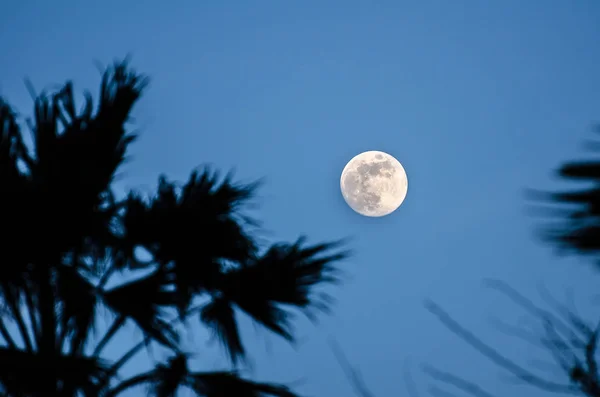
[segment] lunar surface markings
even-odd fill
[[[340,181],[340,186],[344,199],[353,210],[363,215],[373,217],[385,216],[396,210],[402,203],[406,197],[408,184],[406,173],[402,165],[393,157],[386,153],[378,151],[369,151],[360,154],[351,159],[343,170]]]

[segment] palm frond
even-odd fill
[[[541,236],[544,240],[556,244],[556,247],[565,252],[575,252],[598,257],[600,253],[600,163],[597,157],[582,161],[575,161],[566,163],[559,168],[557,173],[562,180],[569,182],[575,182],[585,185],[581,188],[552,192],[536,192],[532,197],[538,206],[544,206],[552,209],[551,215],[558,215],[554,222],[544,225],[541,231]]]
[[[76,353],[81,354],[94,329],[94,322],[97,314],[98,298],[96,291],[95,286],[78,271],[77,268],[69,266],[58,266],[57,271],[56,296],[59,303],[58,320],[61,325],[62,334],[59,340],[59,344],[63,344],[68,339],[70,343],[70,351]]]
[[[222,291],[225,297],[233,302],[256,321],[262,324],[272,331],[288,339],[292,339],[289,312],[283,307],[288,306],[300,309],[311,318],[314,314],[314,309],[326,311],[329,307],[328,294],[317,294],[315,288],[320,284],[338,282],[338,270],[335,265],[347,256],[348,252],[338,250],[341,242],[320,244],[311,246],[304,246],[304,239],[299,239],[295,244],[275,244],[265,254],[246,266],[227,272],[223,278]]]
[[[158,365],[155,369],[148,372],[136,375],[121,382],[114,388],[107,393],[108,397],[117,396],[131,388],[145,385],[149,386],[148,395],[156,397],[174,397],[181,387],[186,387],[193,390],[198,396],[207,397],[298,397],[289,388],[283,385],[255,382],[242,378],[235,372],[189,372],[187,364],[187,355],[179,354],[168,359],[166,363]]]
[[[193,173],[187,183],[180,189],[163,177],[160,178],[157,195],[149,200],[144,200],[132,194],[128,200],[123,221],[125,240],[131,243],[124,248],[124,256],[133,256],[133,250],[136,244],[144,246],[163,267],[171,274],[176,289],[181,298],[182,312],[188,307],[193,294],[214,289],[219,276],[227,265],[242,263],[255,256],[257,249],[256,244],[245,228],[240,216],[240,211],[244,203],[252,197],[254,185],[235,186],[227,179],[219,184],[217,175],[207,169],[201,173]]]
[[[16,120],[16,115],[12,108],[0,96],[0,178],[7,183],[12,181],[21,175],[17,162],[21,154],[20,151],[21,132]]]
[[[152,395],[156,397],[175,397],[176,393],[180,386],[184,384],[188,375],[187,362],[187,356],[180,354],[173,357],[165,364],[160,364],[153,370],[153,380],[151,390]]]
[[[146,78],[128,69],[127,64],[115,64],[114,68],[109,68],[103,76],[102,93],[97,111],[93,115],[91,96],[87,95],[84,109],[78,114],[76,110],[72,84],[68,83],[54,95],[41,94],[36,100],[34,130],[35,163],[31,172],[35,181],[38,212],[36,218],[46,217],[39,233],[42,238],[58,250],[65,252],[71,250],[93,255],[97,259],[106,255],[108,248],[114,237],[111,223],[115,215],[115,209],[109,204],[110,185],[117,169],[124,161],[127,147],[136,137],[126,132],[124,123],[146,84]],[[60,225],[60,232],[55,231]]]
[[[131,109],[140,97],[147,86],[150,79],[146,76],[138,74],[129,67],[127,60],[119,62],[116,62],[106,70],[102,77],[100,93],[100,105],[98,111],[98,118],[107,124],[117,127],[121,127],[129,120]]]
[[[202,372],[191,375],[190,387],[200,396],[209,397],[228,397],[232,396],[241,397],[265,397],[269,396],[282,397],[298,397],[289,388],[283,385],[255,382],[241,378],[236,372]]]
[[[202,308],[200,315],[200,320],[212,331],[213,336],[217,338],[228,353],[231,361],[236,364],[238,360],[245,356],[245,350],[243,346],[240,333],[235,316],[235,311],[233,307],[233,303],[223,298],[214,298]]]
[[[177,304],[176,295],[165,287],[164,273],[160,269],[148,275],[114,288],[103,293],[103,300],[117,316],[123,316],[131,320],[150,338],[172,349],[177,349],[178,336],[173,328],[165,319],[164,309]]]
[[[574,179],[590,180],[595,181],[600,181],[600,162],[580,161],[582,162],[570,162],[562,166],[559,170],[559,175],[565,178]]]

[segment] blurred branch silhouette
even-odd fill
[[[294,309],[312,318],[329,309],[330,299],[321,286],[339,282],[338,263],[349,255],[342,241],[308,244],[304,238],[291,242],[261,243],[259,224],[246,213],[259,185],[234,183],[231,173],[223,178],[208,168],[193,171],[185,184],[179,184],[161,176],[155,193],[146,197],[134,191],[118,198],[111,185],[137,135],[127,131],[131,111],[149,84],[149,79],[130,68],[127,61],[114,63],[103,72],[97,104],[86,91],[82,108],[77,108],[72,82],[66,83],[55,92],[34,94],[34,115],[27,122],[34,139],[27,147],[17,115],[5,99],[0,97],[0,215],[3,241],[0,257],[0,390],[2,396],[116,396],[143,386],[152,397],[176,396],[180,389],[190,389],[195,395],[211,397],[296,396],[287,385],[256,382],[241,376],[246,353],[235,313],[244,311],[255,323],[290,342],[294,342],[294,325],[291,314]],[[210,372],[190,370],[189,362],[193,356],[181,342],[184,337],[193,333],[192,322],[212,330],[230,359],[231,369]],[[160,347],[164,359],[148,361],[148,368],[126,379],[121,370],[146,347]],[[123,350],[121,358],[106,355],[107,346],[127,334],[126,325],[143,336]],[[99,313],[110,313],[108,325]]]
[[[339,345],[334,339],[330,339],[329,342],[330,347],[335,357],[349,382],[354,390],[355,394],[360,397],[375,397],[375,395],[370,389],[364,380],[358,368],[352,365]],[[408,365],[408,361],[406,361],[403,373],[406,391],[409,397],[421,397],[413,378]]]
[[[555,365],[562,373],[564,378],[561,383],[553,379],[554,374],[542,375],[514,362],[462,326],[438,305],[428,301],[425,306],[451,331],[498,366],[526,384],[548,392],[568,394],[578,394],[594,397],[600,397],[600,384],[598,368],[598,335],[600,323],[597,318],[595,322],[586,321],[573,309],[555,299],[546,291],[541,292],[548,308],[540,307],[505,283],[495,280],[488,280],[486,284],[516,304],[541,326],[542,332],[537,334],[528,329],[500,324],[500,328],[509,334],[542,349],[552,357]],[[576,182],[585,186],[571,190],[555,192],[544,192],[536,190],[527,190],[527,197],[534,202],[536,213],[551,219],[538,230],[542,239],[562,253],[581,256],[592,260],[596,265],[600,265],[600,159],[590,159],[585,161],[567,162],[558,169],[557,175],[566,182]],[[455,387],[472,396],[491,396],[486,391],[460,377],[429,368],[425,371],[434,379],[444,384]],[[600,143],[591,141],[585,146],[593,152],[600,151]]]
[[[356,394],[360,397],[375,397],[370,391],[362,378],[362,376],[357,368],[353,367],[350,363],[343,351],[339,345],[334,339],[330,339],[329,342],[331,348],[337,360],[340,365],[346,376],[350,381],[353,388]]]
[[[568,162],[559,167],[557,174],[560,179],[566,182],[578,183],[581,187],[573,190],[554,192],[545,192],[531,189],[527,191],[528,198],[533,201],[540,213],[550,218],[550,222],[543,226],[539,233],[543,240],[557,248],[563,253],[587,257],[592,259],[595,264],[599,266],[600,244],[600,159],[588,159],[588,160]],[[600,152],[600,142],[588,141],[585,146],[591,152],[596,153]],[[600,126],[597,126],[593,131],[600,134]]]

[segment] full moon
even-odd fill
[[[379,151],[366,151],[352,158],[344,168],[341,175],[340,183],[341,191],[345,201],[353,210],[362,215],[372,217],[379,217],[387,215],[395,211],[402,203],[407,195],[408,185],[407,175],[401,163],[389,154]]]

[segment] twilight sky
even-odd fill
[[[245,337],[254,358],[253,375],[258,379],[291,382],[306,394],[317,397],[350,395],[351,390],[326,341],[335,337],[378,397],[405,395],[402,372],[407,363],[413,368],[416,384],[425,392],[430,381],[418,373],[418,363],[430,363],[468,377],[500,395],[537,397],[544,394],[517,385],[449,332],[422,307],[425,297],[439,302],[462,323],[521,363],[544,357],[532,347],[517,342],[493,328],[493,317],[516,323],[521,314],[498,295],[482,286],[483,278],[499,278],[535,298],[540,282],[561,297],[566,289],[577,286],[579,302],[585,306],[599,280],[595,273],[575,260],[559,258],[533,237],[534,220],[525,213],[524,187],[552,187],[551,171],[559,162],[581,154],[580,143],[589,136],[592,123],[600,120],[600,24],[600,3],[594,0],[386,1],[176,1],[7,0],[0,14],[0,90],[23,114],[31,114],[32,104],[22,78],[29,77],[38,90],[72,78],[79,90],[90,89],[96,95],[100,77],[93,61],[105,64],[131,53],[133,66],[152,77],[152,84],[134,112],[141,134],[119,187],[153,188],[160,173],[182,181],[194,167],[208,162],[221,170],[235,168],[241,181],[265,177],[258,214],[274,238],[292,240],[305,233],[313,241],[350,237],[355,254],[346,264],[346,282],[333,292],[337,300],[334,314],[315,325],[299,320],[299,343],[294,348],[247,323]],[[346,206],[339,191],[339,176],[345,163],[359,152],[378,149],[392,154],[404,165],[409,177],[409,193],[402,207],[390,217],[376,219],[360,217]],[[227,362],[215,345],[197,355],[202,368],[221,368]],[[129,335],[110,347],[118,353],[135,336]],[[142,355],[130,370],[141,368],[149,357]]]

